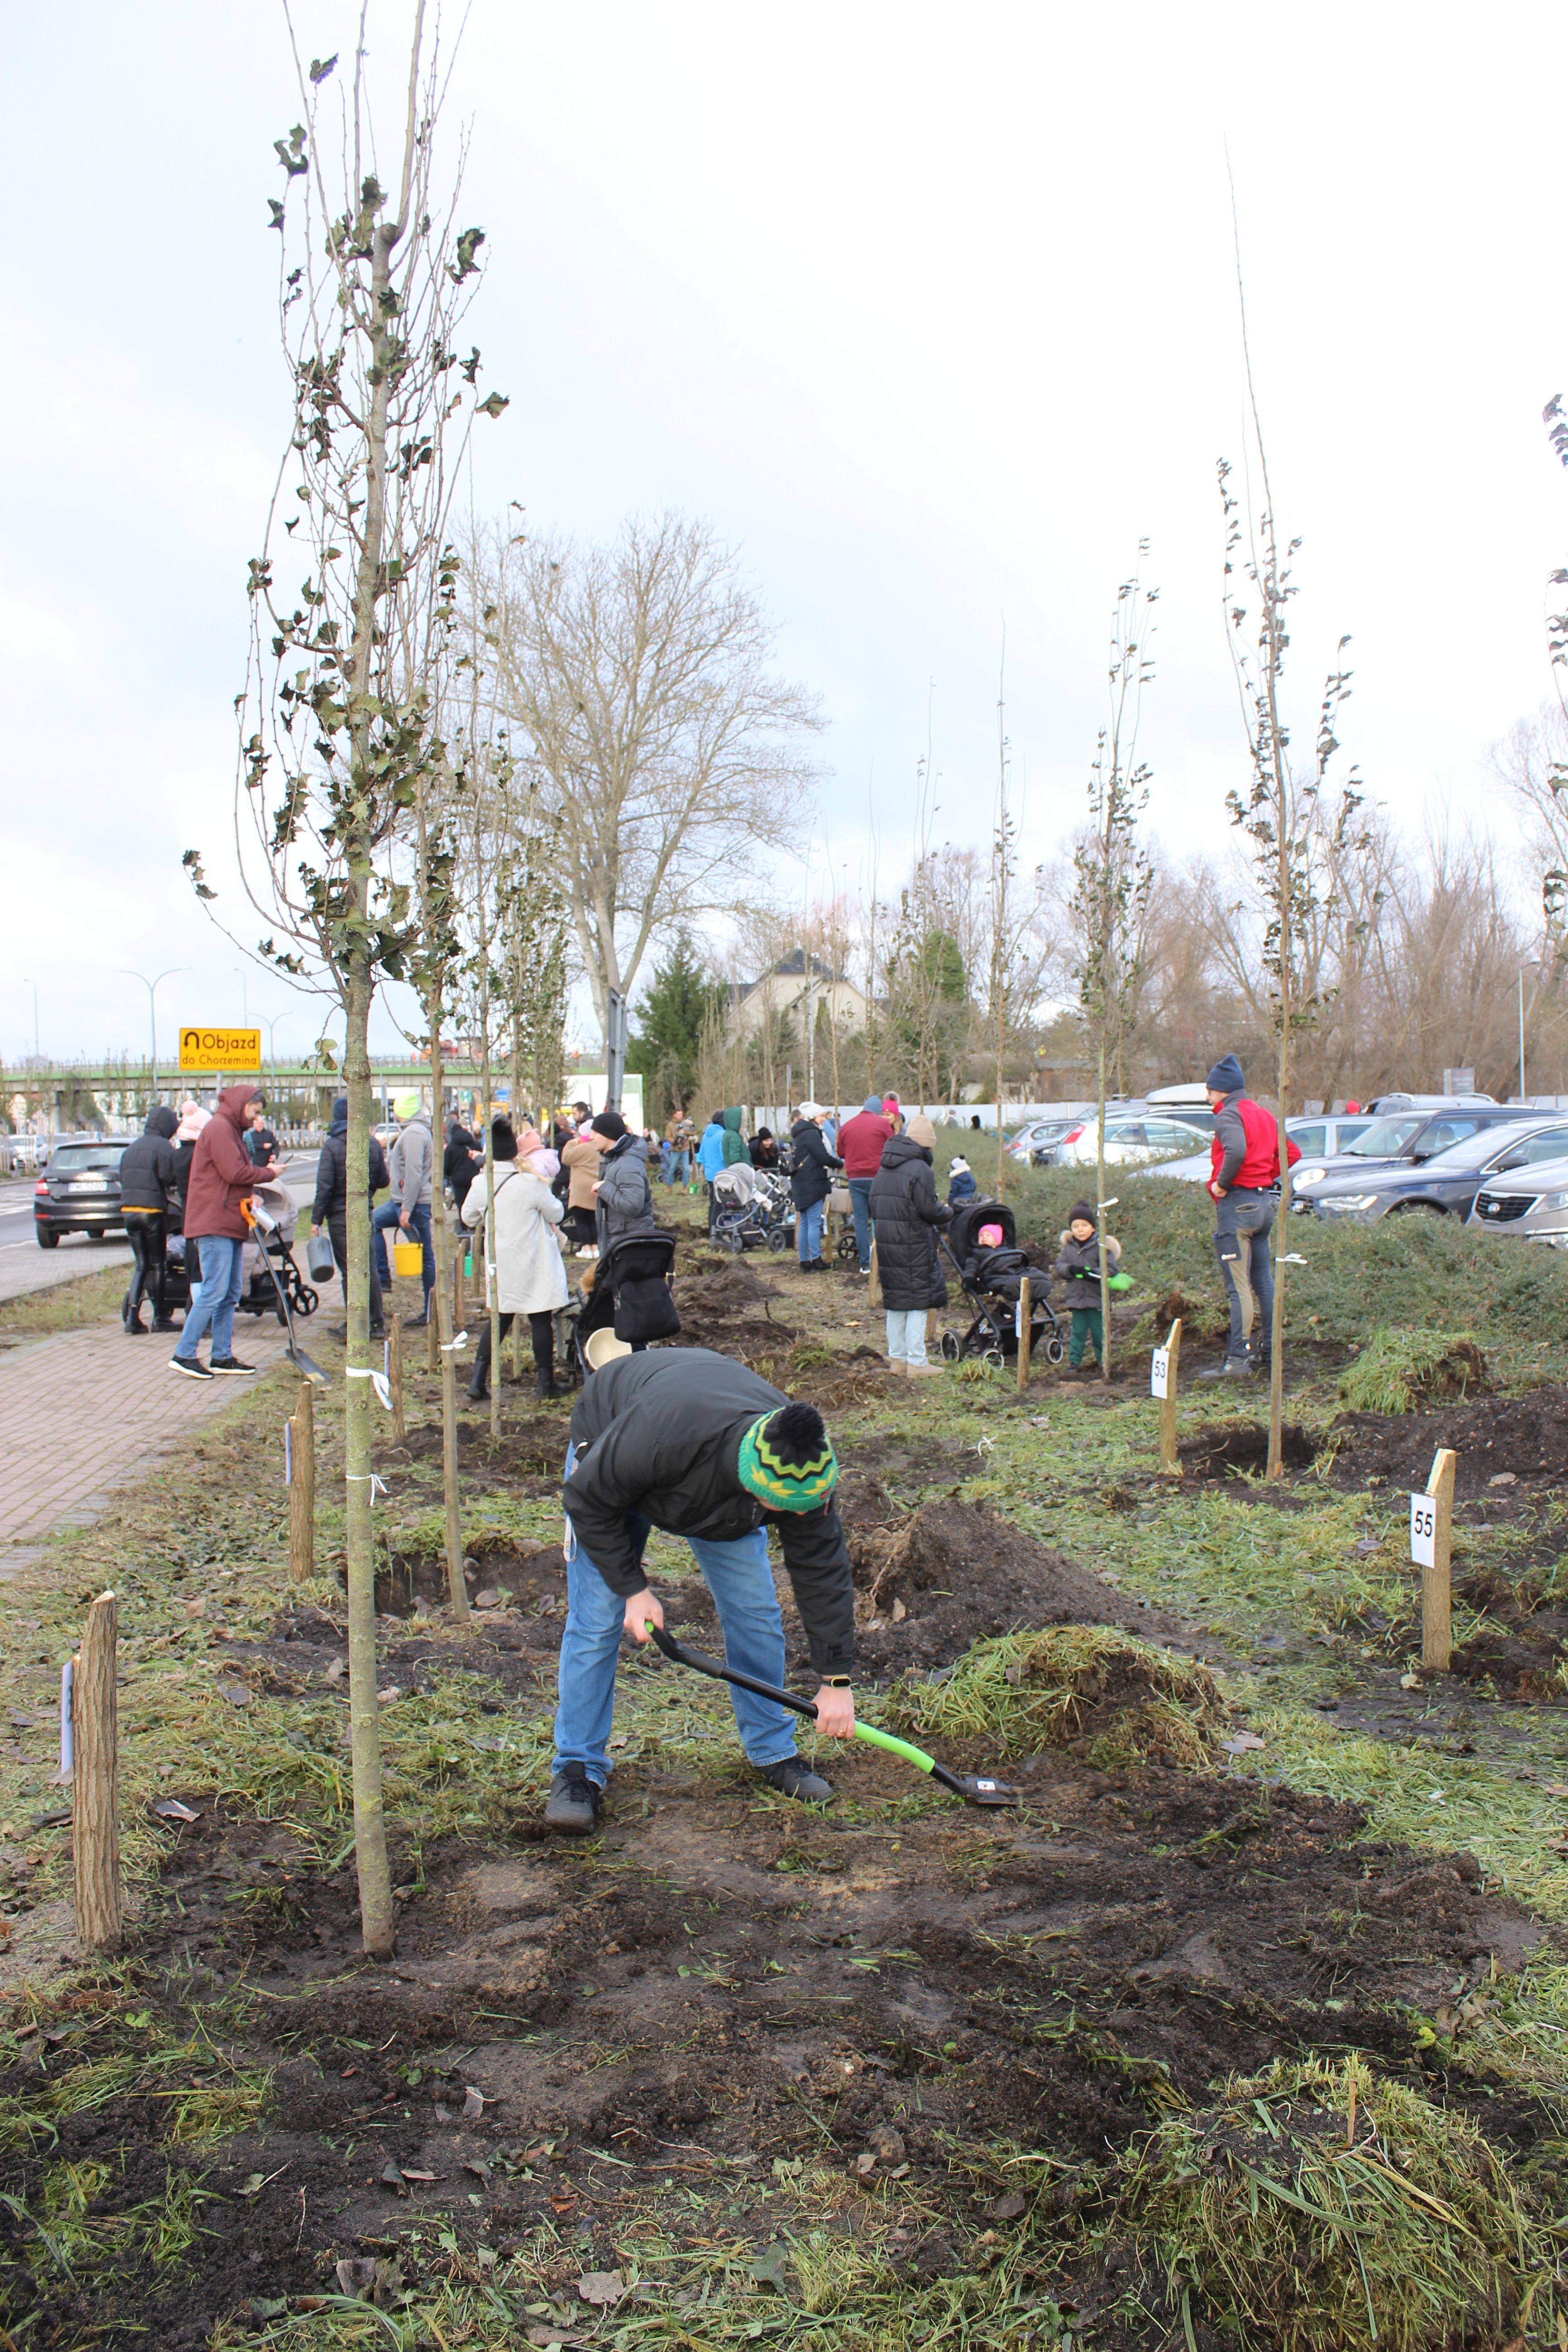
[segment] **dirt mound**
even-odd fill
[[[1000,1752],[1062,1748],[1105,1769],[1150,1763],[1202,1767],[1220,1761],[1214,1743],[1233,1719],[1218,1685],[1205,1668],[1127,1633],[1071,1624],[979,1643],[938,1681],[901,1685],[898,1702],[900,1723],[919,1735],[942,1742],[966,1736],[982,1738]]]
[[[1333,1422],[1329,1436],[1336,1450],[1332,1475],[1338,1484],[1354,1486],[1377,1482],[1415,1489],[1425,1488],[1436,1449],[1448,1447],[1458,1454],[1456,1494],[1466,1500],[1485,1495],[1489,1507],[1507,1517],[1510,1498],[1488,1491],[1494,1478],[1536,1492],[1560,1484],[1568,1457],[1568,1387],[1553,1384],[1511,1398],[1490,1398],[1392,1418],[1370,1413],[1345,1413]]]
[[[1474,1636],[1452,1654],[1450,1672],[1470,1683],[1491,1685],[1500,1695],[1519,1702],[1541,1703],[1568,1700],[1568,1617],[1555,1613],[1505,1625],[1484,1622]]]
[[[674,1295],[682,1327],[679,1344],[710,1348],[752,1361],[757,1356],[786,1349],[802,1337],[798,1325],[774,1316],[772,1303],[782,1296],[778,1286],[743,1260],[723,1259],[676,1273]]]
[[[1194,1646],[1190,1627],[1121,1593],[978,1504],[942,1497],[889,1526],[853,1528],[848,1538],[857,1589],[857,1648],[862,1672],[877,1676],[948,1664],[978,1639],[1056,1624],[1115,1625],[1184,1647]]]
[[[1221,1480],[1237,1474],[1262,1471],[1266,1467],[1268,1451],[1268,1432],[1267,1423],[1238,1422],[1209,1426],[1199,1434],[1179,1443],[1178,1454],[1187,1476],[1200,1480]],[[1315,1441],[1300,1425],[1286,1423],[1281,1431],[1282,1458],[1287,1468],[1303,1468],[1312,1464],[1318,1449]]]

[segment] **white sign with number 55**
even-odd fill
[[[1168,1347],[1152,1349],[1151,1362],[1151,1391],[1152,1397],[1164,1400],[1168,1393],[1169,1367],[1170,1352]]]
[[[1414,1564],[1424,1567],[1435,1566],[1436,1497],[1425,1493],[1412,1493],[1410,1496],[1410,1557]]]

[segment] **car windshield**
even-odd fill
[[[1434,1168],[1441,1160],[1443,1171],[1481,1168],[1500,1155],[1506,1153],[1511,1131],[1506,1125],[1500,1129],[1496,1124],[1444,1144],[1425,1156],[1424,1165]]]
[[[1360,1136],[1349,1145],[1346,1156],[1391,1157],[1399,1153],[1426,1122],[1421,1116],[1387,1117],[1376,1120]]]
[[[84,1170],[118,1170],[125,1145],[91,1144],[58,1147],[51,1156],[48,1165],[51,1172]]]

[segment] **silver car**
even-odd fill
[[[1466,1223],[1486,1227],[1515,1239],[1541,1241],[1559,1249],[1568,1247],[1568,1158],[1562,1158],[1490,1179],[1478,1193]]]

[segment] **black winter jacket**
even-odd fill
[[[854,1657],[854,1598],[851,1569],[841,1523],[832,1505],[809,1513],[771,1513],[741,1484],[737,1465],[741,1438],[752,1422],[788,1402],[783,1393],[733,1359],[701,1349],[665,1349],[616,1359],[589,1377],[571,1415],[571,1438],[577,1457],[564,1493],[566,1513],[584,1551],[612,1591],[625,1599],[643,1588],[642,1541],[626,1525],[626,1514],[638,1514],[669,1534],[731,1542],[766,1524],[776,1529],[816,1673],[847,1673]]]
[[[177,1171],[174,1150],[171,1141],[179,1122],[174,1109],[160,1105],[150,1112],[142,1134],[127,1148],[119,1165],[121,1209],[153,1213],[165,1213],[174,1194]]]
[[[791,1135],[792,1154],[791,1192],[796,1208],[807,1208],[825,1199],[832,1189],[832,1173],[843,1164],[830,1153],[820,1128],[814,1121],[802,1119],[794,1125]]]
[[[870,1195],[870,1213],[875,1228],[878,1271],[885,1308],[905,1312],[945,1304],[948,1293],[937,1253],[936,1232],[951,1221],[952,1211],[937,1198],[931,1152],[905,1135],[889,1137]]]
[[[1100,1261],[1100,1236],[1097,1231],[1087,1242],[1079,1242],[1068,1228],[1059,1234],[1059,1252],[1054,1268],[1064,1283],[1065,1305],[1072,1310],[1100,1312],[1102,1303]],[[1118,1272],[1121,1252],[1120,1240],[1108,1234],[1104,1240],[1107,1278]]]
[[[331,1128],[320,1154],[315,1192],[310,1217],[312,1226],[321,1227],[346,1217],[347,1181],[346,1177],[347,1129],[346,1120]],[[369,1139],[369,1190],[367,1201],[390,1181],[384,1154],[379,1139],[372,1132]]]
[[[478,1161],[470,1155],[481,1148],[476,1136],[459,1124],[454,1124],[443,1151],[443,1181],[451,1188],[456,1202],[460,1210],[476,1176],[482,1171],[482,1157]]]

